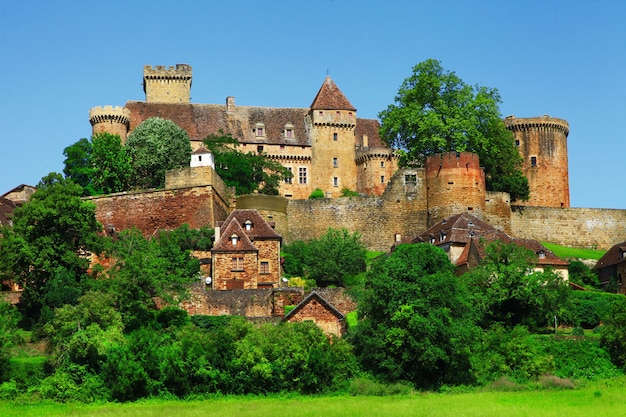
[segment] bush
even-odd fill
[[[601,332],[601,344],[608,352],[613,362],[620,367],[624,367],[626,364],[626,303],[621,303],[616,305],[608,316]]]
[[[620,374],[620,370],[613,365],[608,354],[605,350],[601,348],[598,341],[584,338],[556,338],[553,336],[543,336],[539,338],[542,347],[541,354],[548,356],[553,358],[554,366],[553,374],[559,378],[594,380],[608,378],[616,376]]]
[[[346,187],[344,187],[341,191],[341,196],[344,197],[355,197],[359,196],[359,193],[355,191],[351,190]]]
[[[571,304],[571,311],[568,312],[570,324],[589,329],[595,328],[608,318],[612,310],[619,304],[626,304],[626,298],[622,295],[603,292],[585,291],[573,291],[570,296]]]
[[[308,198],[311,199],[320,199],[325,198],[325,194],[324,193],[320,188],[316,188],[309,196]]]

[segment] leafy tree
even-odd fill
[[[204,141],[205,145],[214,154],[216,171],[228,186],[235,187],[237,195],[249,194],[257,191],[262,194],[273,195],[278,195],[280,182],[292,177],[292,173],[279,163],[268,158],[264,155],[251,152],[244,153],[238,150],[239,142],[229,134],[223,134],[217,135],[209,135]]]
[[[521,172],[521,158],[514,144],[513,135],[504,125],[498,106],[501,100],[496,89],[467,85],[453,72],[446,71],[437,60],[430,59],[416,65],[413,69],[413,74],[403,82],[395,98],[395,103],[379,114],[381,121],[381,136],[390,145],[405,151],[401,164],[422,163],[428,155],[453,151],[460,152],[476,152],[485,170],[487,186],[489,190],[509,192],[512,199],[528,199],[529,195],[528,181]]]
[[[597,289],[601,288],[601,286],[598,275],[588,267],[582,262],[577,260],[572,260],[568,266],[569,278],[571,281],[581,285],[585,285],[590,286]]]
[[[18,314],[14,306],[10,304],[3,299],[0,299],[0,316],[2,319],[0,322],[0,383],[5,382],[8,378],[10,368],[9,364],[10,350],[13,346],[16,338],[16,334],[15,332],[17,328]]]
[[[470,359],[471,347],[477,337],[477,328],[474,322],[474,314],[469,303],[467,290],[454,275],[454,268],[442,250],[430,244],[399,245],[390,255],[376,261],[367,274],[364,291],[358,304],[361,321],[351,336],[355,346],[355,351],[363,367],[386,381],[408,381],[421,388],[431,388],[446,384],[472,383]]]
[[[172,169],[188,167],[190,162],[191,154],[191,146],[186,131],[176,125],[173,121],[155,117],[146,120],[134,129],[128,136],[126,143],[127,151],[131,159],[132,173],[131,185],[138,188],[148,188],[163,187],[165,180],[165,172]]]
[[[601,337],[601,344],[608,352],[613,362],[617,365],[623,368],[626,366],[626,303],[623,302],[616,305],[607,318],[602,328]]]
[[[55,281],[61,277],[64,281],[64,285],[77,286],[84,277],[89,261],[84,255],[90,251],[97,252],[101,249],[101,240],[97,234],[102,229],[95,218],[95,207],[92,202],[83,201],[80,197],[82,193],[81,187],[57,173],[51,173],[40,181],[30,201],[15,210],[12,231],[3,236],[2,246],[8,246],[1,251],[3,255],[0,264],[4,265],[0,270],[10,271],[24,289],[21,299],[21,303],[30,318],[37,320],[42,309],[50,299],[46,300],[46,291],[55,285]]]
[[[113,135],[106,133],[101,133],[92,136],[92,148],[91,163],[95,171],[92,181],[95,188],[106,194],[125,191],[129,188],[129,183],[131,176],[131,161],[126,149],[122,144],[119,135]]]
[[[97,194],[92,181],[95,175],[95,169],[91,162],[92,150],[92,144],[89,139],[83,138],[77,142],[70,146],[65,148],[63,153],[66,158],[64,161],[64,173],[66,178],[70,179],[75,183],[83,187],[83,195],[92,195]]]
[[[535,254],[531,251],[515,244],[496,241],[488,244],[485,249],[486,255],[480,266],[463,275],[462,278],[473,291],[474,302],[478,311],[483,314],[483,326],[487,327],[493,323],[500,323],[509,327],[523,325],[533,329],[545,326],[551,323],[555,314],[567,320],[566,314],[569,310],[569,287],[564,281],[561,275],[550,270],[541,272],[532,270],[535,264]]]

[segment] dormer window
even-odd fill
[[[247,231],[251,231],[252,227],[252,222],[250,220],[246,220],[245,224],[244,222],[245,230]]]
[[[546,253],[545,255],[545,251],[541,250],[538,253],[538,258],[541,259],[545,259]]]
[[[435,237],[432,235],[430,235],[429,238],[430,243],[433,244],[435,243]]]
[[[231,239],[231,243],[233,247],[237,245],[239,238],[236,234],[233,234],[230,239]]]
[[[284,135],[285,139],[293,139],[294,137],[294,128],[293,124],[289,123],[285,125],[284,130]]]
[[[445,241],[446,237],[446,232],[442,230],[440,233],[440,240],[441,242]]]
[[[258,123],[255,125],[254,132],[256,137],[265,137],[265,125],[262,123]]]

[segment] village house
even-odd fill
[[[606,288],[613,279],[617,285],[617,291],[622,294],[626,294],[626,288],[623,280],[626,275],[626,241],[612,246],[598,261],[593,269],[597,272],[601,285]]]
[[[347,326],[345,316],[317,292],[313,291],[306,297],[292,310],[284,317],[283,321],[290,322],[312,321],[328,335],[333,335],[340,337],[346,332]]]

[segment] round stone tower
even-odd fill
[[[124,107],[116,106],[105,106],[101,107],[94,107],[89,110],[89,119],[92,126],[92,135],[99,133],[108,133],[120,136],[122,143],[125,143],[126,137],[129,129],[130,121],[130,111]]]
[[[154,68],[149,65],[144,66],[143,85],[146,96],[146,102],[162,103],[185,104],[190,103],[190,92],[192,81],[192,66],[185,64],[178,64],[174,67],[155,66]]]
[[[527,201],[516,201],[512,204],[519,205],[553,207],[570,207],[567,147],[567,138],[569,131],[568,121],[544,115],[539,117],[529,118],[517,118],[513,116],[506,117],[505,124],[515,134],[515,143],[523,159],[522,168],[524,175],[528,178],[531,198]]]
[[[446,217],[465,212],[473,214],[480,218],[485,210],[486,204],[485,176],[484,171],[480,166],[479,158],[477,154],[466,152],[450,152],[443,154],[436,154],[427,158],[425,164],[427,193],[428,227],[431,227]]]

